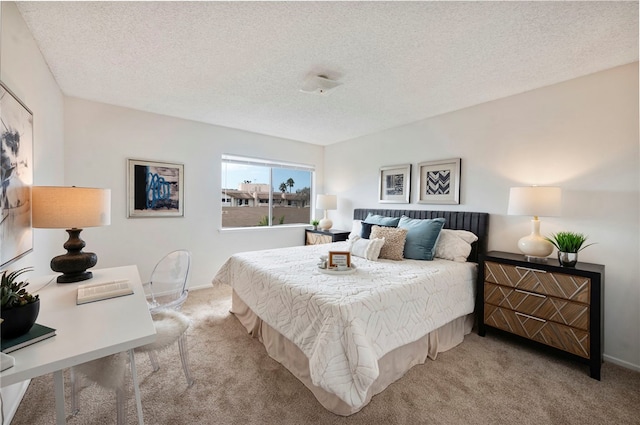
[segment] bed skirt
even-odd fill
[[[363,404],[359,406],[351,406],[336,396],[315,385],[311,382],[308,359],[298,347],[259,318],[240,298],[234,290],[232,294],[232,304],[231,311],[252,336],[257,339],[264,345],[269,356],[283,365],[311,391],[323,407],[337,415],[346,416],[356,413],[369,403],[373,396],[381,392],[389,385],[399,379],[412,367],[417,364],[424,364],[427,358],[435,360],[438,353],[446,351],[456,346],[462,342],[465,335],[470,333],[474,322],[474,315],[470,314],[454,320],[412,343],[399,347],[383,356],[378,362],[379,375],[370,388]]]

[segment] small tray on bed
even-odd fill
[[[332,275],[345,275],[354,273],[357,271],[357,267],[352,263],[350,267],[345,270],[339,270],[336,268],[326,268],[324,269],[319,267],[316,269],[322,273]]]

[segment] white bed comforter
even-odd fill
[[[378,360],[393,349],[414,341],[454,319],[473,312],[476,264],[439,260],[429,261],[407,260],[401,261],[381,260],[374,262],[353,256],[358,271],[347,275],[329,275],[319,272],[316,265],[320,255],[332,250],[347,250],[347,242],[249,252],[233,255],[221,268],[213,281],[230,285],[244,302],[264,321],[298,346],[308,358],[312,382],[337,396],[351,406],[357,407],[363,404],[368,390],[379,374]]]

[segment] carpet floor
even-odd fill
[[[467,336],[461,345],[439,355],[437,360],[416,366],[378,395],[360,412],[349,417],[340,417],[325,410],[305,387],[283,367],[267,355],[263,346],[250,336],[230,312],[230,287],[223,286],[191,292],[183,310],[194,321],[188,332],[191,371],[196,383],[188,389],[180,364],[177,345],[159,353],[160,371],[153,373],[147,355],[137,353],[136,360],[146,424],[368,424],[581,424],[640,424],[640,374],[609,363],[603,364],[601,381],[590,379],[586,366],[492,333],[483,338],[474,333]],[[54,424],[55,416],[52,375],[33,379],[13,420],[14,425],[33,425]],[[85,381],[80,394],[81,413],[67,418],[69,424],[107,424],[116,422],[115,393]],[[129,388],[127,424],[137,423],[133,389]],[[67,411],[70,411],[68,375],[65,376]]]

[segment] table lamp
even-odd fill
[[[529,187],[512,187],[510,191],[508,209],[508,215],[526,215],[533,216],[531,223],[531,233],[521,238],[518,242],[518,247],[525,256],[526,260],[534,262],[544,262],[549,255],[553,252],[553,245],[540,234],[540,223],[539,216],[559,216],[561,204],[561,189],[557,187],[527,186]]]
[[[322,230],[328,230],[332,227],[333,223],[327,216],[327,210],[333,210],[337,209],[337,199],[336,195],[317,195],[316,202],[316,208],[324,210],[324,218],[320,220],[318,227]]]
[[[86,244],[79,236],[83,228],[110,225],[110,189],[70,187],[34,186],[32,190],[32,224],[34,228],[64,228],[70,236],[63,246],[68,253],[52,258],[50,265],[52,270],[63,274],[57,277],[57,283],[69,283],[81,281],[92,278],[92,273],[86,270],[97,264],[97,254],[82,251]]]

